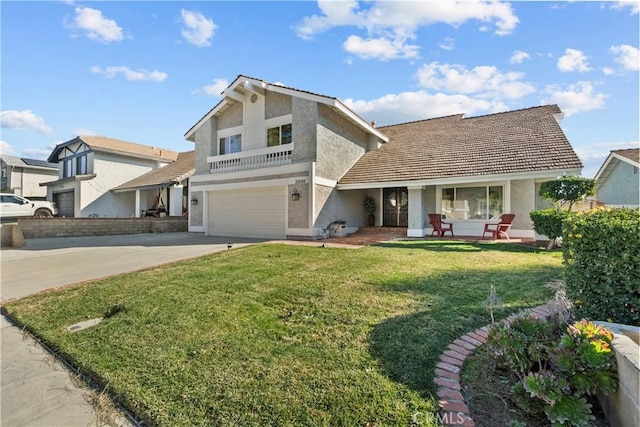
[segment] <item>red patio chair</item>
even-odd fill
[[[484,229],[482,238],[485,238],[486,233],[492,233],[492,239],[496,240],[501,238],[501,234],[505,235],[507,240],[510,239],[507,232],[511,226],[513,221],[515,217],[515,214],[502,214],[501,218],[499,223],[488,223],[484,225]]]
[[[442,215],[435,213],[429,213],[429,223],[433,226],[433,230],[432,235],[437,232],[437,237],[443,237],[444,233],[448,231],[450,232],[452,237],[454,237],[453,230],[453,224],[446,222],[442,220]]]

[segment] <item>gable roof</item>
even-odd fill
[[[58,163],[51,163],[44,160],[33,159],[25,158],[21,158],[13,156],[5,155],[1,155],[0,157],[6,164],[10,166],[21,167],[31,167],[34,169],[39,169],[58,170]]]
[[[327,105],[340,113],[359,126],[368,133],[374,135],[386,143],[387,137],[368,122],[358,115],[337,98],[319,94],[282,85],[269,83],[263,80],[243,75],[238,75],[234,81],[222,92],[223,99],[208,112],[185,133],[185,140],[194,141],[195,135],[195,131],[203,124],[212,117],[224,111],[227,107],[235,102],[242,102],[240,96],[247,91],[253,91],[260,92],[269,91],[306,99],[322,104]]]
[[[476,176],[498,175],[529,172],[565,170],[580,170],[583,165],[574,151],[558,123],[562,113],[556,104],[468,118],[456,115],[377,128],[390,137],[389,142],[376,150],[365,153],[339,181],[339,185],[348,185],[381,182],[414,181]]]
[[[637,149],[628,149],[612,150],[599,169],[594,178],[597,182],[598,187],[602,181],[605,180],[612,171],[619,160],[630,164],[636,167],[640,167],[640,149],[636,148]]]
[[[143,189],[164,188],[177,184],[193,175],[195,171],[195,151],[179,153],[178,157],[174,162],[162,167],[150,171],[118,186],[113,188],[111,191],[118,192],[130,191]]]
[[[153,159],[166,162],[177,160],[178,153],[172,150],[130,142],[102,136],[83,135],[57,145],[47,160],[50,162],[57,162],[59,153],[66,147],[77,142],[83,142],[95,151],[107,152],[141,158]]]

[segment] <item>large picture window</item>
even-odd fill
[[[219,155],[234,153],[241,151],[241,134],[236,134],[238,135],[233,135],[221,138],[219,140],[220,145],[219,150]]]
[[[447,219],[473,219],[486,220],[499,217],[503,214],[503,207],[504,199],[502,186],[486,186],[484,187],[451,187],[442,189],[441,210],[442,215]]]
[[[268,147],[281,145],[291,143],[292,141],[292,125],[290,124],[283,125],[267,129],[267,145]]]

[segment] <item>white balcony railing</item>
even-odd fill
[[[234,153],[208,157],[207,162],[211,164],[211,173],[222,173],[240,171],[279,166],[291,164],[294,146],[293,142],[288,144]]]

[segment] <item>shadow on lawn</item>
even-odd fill
[[[425,397],[435,396],[434,370],[441,354],[450,343],[462,335],[490,323],[490,315],[482,305],[489,293],[489,283],[495,283],[506,308],[495,312],[496,322],[516,312],[534,307],[544,303],[550,298],[552,292],[542,285],[560,276],[561,268],[520,268],[496,280],[496,272],[477,270],[448,274],[435,278],[431,277],[412,283],[390,283],[383,286],[389,292],[412,293],[418,301],[418,311],[405,315],[389,318],[374,326],[369,335],[369,352],[379,362],[383,372],[392,380],[403,384]],[[534,290],[525,291],[529,286],[540,286]]]
[[[378,247],[406,249],[423,249],[428,251],[441,252],[468,252],[491,251],[496,251],[516,253],[533,253],[545,251],[536,245],[531,243],[513,243],[479,242],[447,240],[404,240],[400,241],[379,243],[372,246]]]

